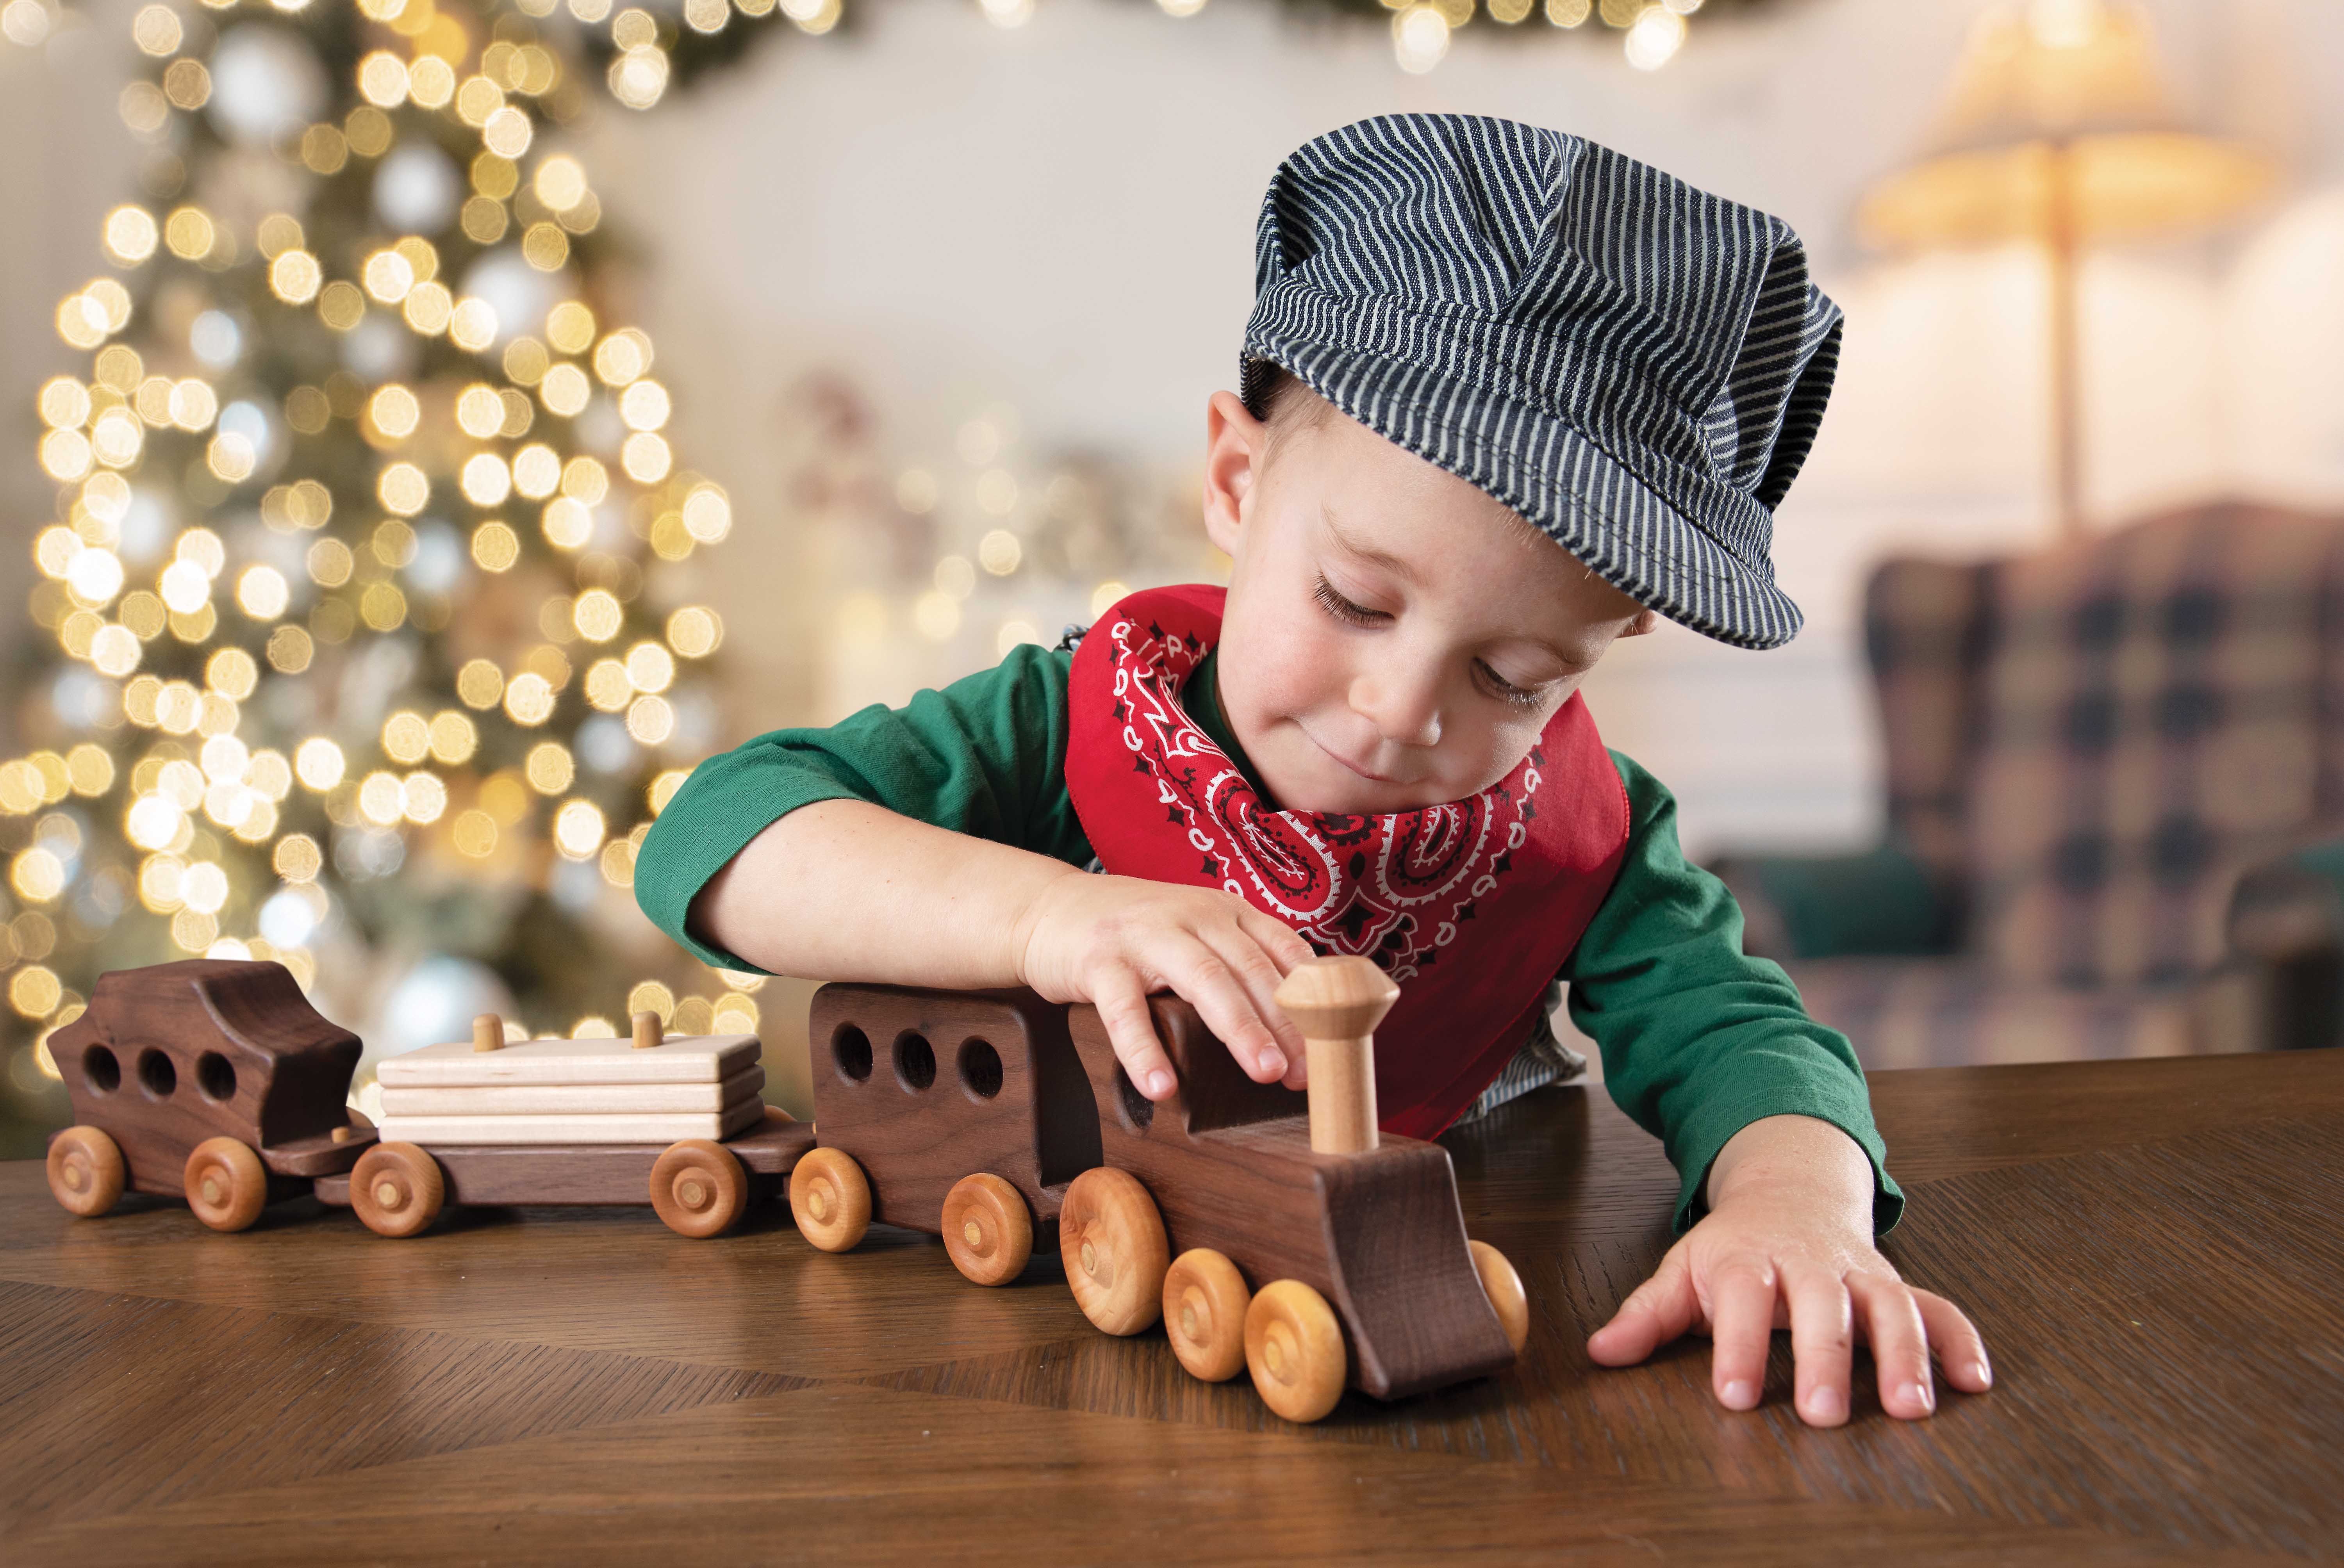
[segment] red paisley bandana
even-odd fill
[[[1610,889],[1625,850],[1630,810],[1619,775],[1577,695],[1558,710],[1528,757],[1502,781],[1467,799],[1393,814],[1370,816],[1269,810],[1230,758],[1186,714],[1178,692],[1218,638],[1225,590],[1201,585],[1143,590],[1116,604],[1086,634],[1073,658],[1067,779],[1075,808],[1105,868],[1112,873],[1224,889],[1295,928],[1320,952],[1369,955],[1401,986],[1401,997],[1377,1033],[1377,1078],[1382,1127],[1396,1133],[1430,1138],[1456,1119],[1499,1073],[1527,1036],[1552,980]]]

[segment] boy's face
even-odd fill
[[[1217,662],[1217,694],[1238,739],[1282,809],[1382,815],[1465,798],[1507,777],[1615,638],[1649,632],[1657,618],[1478,488],[1398,447],[1296,387],[1273,446],[1268,427],[1226,390],[1210,400],[1205,491],[1207,534],[1235,562]]]

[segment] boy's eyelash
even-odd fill
[[[1543,699],[1543,690],[1516,687],[1487,666],[1477,661],[1498,699],[1512,705],[1526,708],[1537,707]]]
[[[1370,611],[1341,596],[1321,576],[1315,584],[1313,597],[1322,608],[1339,619],[1356,626],[1372,625],[1386,618],[1382,612]],[[1516,687],[1479,659],[1475,663],[1496,698],[1513,706],[1528,708],[1538,706],[1544,697],[1541,690]]]
[[[1340,596],[1322,576],[1317,581],[1314,590],[1314,597],[1319,605],[1337,618],[1354,625],[1369,625],[1383,618],[1380,612],[1370,611]]]

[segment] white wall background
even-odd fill
[[[1497,113],[1577,132],[1791,221],[1849,318],[1842,380],[1819,445],[1777,522],[1779,574],[1809,612],[1809,629],[1784,651],[1740,654],[1673,631],[1617,650],[1589,690],[1608,737],[1678,789],[1691,845],[1854,843],[1874,830],[1874,749],[1853,609],[1864,564],[1892,548],[1978,553],[2031,543],[2046,532],[2040,277],[2025,252],[1884,263],[1856,249],[1849,216],[1866,182],[1916,151],[1976,0],[1784,0],[1758,21],[1698,17],[1686,50],[1656,75],[1629,70],[1612,41],[1551,34],[1518,43],[1476,23],[1430,76],[1404,76],[1379,31],[1298,22],[1252,0],[1219,0],[1183,23],[1136,0],[1043,0],[1031,25],[1003,33],[964,0],[871,0],[854,32],[810,40],[775,25],[746,63],[640,116],[606,106],[574,133],[615,232],[640,247],[632,299],[679,406],[672,432],[686,460],[731,486],[743,520],[710,579],[747,677],[729,739],[832,715],[835,604],[857,584],[831,547],[775,524],[790,462],[787,392],[812,371],[838,369],[868,395],[884,465],[934,461],[971,411],[1005,405],[1030,450],[1091,446],[1174,467],[1192,458],[1208,392],[1228,383],[1250,293],[1252,220],[1278,158],[1317,131],[1386,109]],[[2102,253],[2085,275],[2090,505],[2105,518],[2236,487],[2344,504],[2344,8],[2329,0],[2153,0],[2165,59],[2184,110],[2209,127],[2258,139],[2288,160],[2288,195],[2228,234],[2185,245]],[[129,146],[112,109],[126,55],[127,0],[103,0],[42,53],[0,45],[0,202],[17,218],[0,251],[0,344],[11,383],[0,462],[9,534],[29,539],[50,503],[33,465],[32,387],[72,359],[49,327],[56,299],[97,269],[96,219],[131,187]],[[894,666],[902,689],[963,672],[912,648]]]

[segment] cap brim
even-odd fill
[[[1255,342],[1247,353],[1279,365],[1349,417],[1413,454],[1468,481],[1514,510],[1604,579],[1672,621],[1731,645],[1763,650],[1787,644],[1803,624],[1802,611],[1773,581],[1771,569],[1742,559],[1575,427],[1519,400],[1496,398],[1413,363],[1318,344],[1289,346]],[[1454,417],[1459,409],[1474,415],[1470,426]]]

